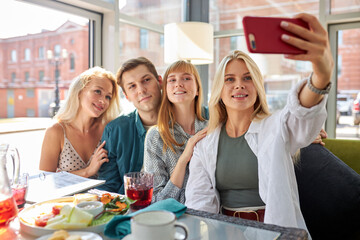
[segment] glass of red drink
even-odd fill
[[[17,209],[16,204],[13,197],[0,193],[0,227],[2,227],[8,225],[12,219],[14,219],[17,215],[18,210]]]
[[[124,175],[124,182],[125,192],[127,197],[133,200],[137,201],[130,206],[130,207],[132,211],[136,211],[140,209],[144,208],[150,205],[151,203],[153,191],[153,173],[141,172],[131,172]]]
[[[25,204],[26,200],[26,196],[28,185],[29,174],[28,173],[24,173],[18,177],[19,178],[14,181],[16,182],[12,182],[11,185],[12,190],[14,199],[18,208],[19,209],[23,208]]]

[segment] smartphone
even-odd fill
[[[279,54],[303,54],[307,51],[298,48],[286,43],[281,40],[281,35],[286,34],[292,36],[296,36],[296,35],[287,31],[280,27],[281,21],[287,21],[301,26],[305,28],[310,29],[307,23],[300,19],[290,18],[257,17],[245,16],[243,19],[243,26],[247,47],[250,53],[256,53]]]

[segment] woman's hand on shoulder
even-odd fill
[[[299,18],[308,23],[310,30],[304,28],[294,24],[290,23],[282,23],[281,25],[284,29],[297,35],[302,38],[293,37],[288,35],[282,36],[282,40],[294,46],[307,51],[305,54],[291,55],[284,56],[289,59],[297,60],[308,61],[312,62],[313,72],[314,72],[312,81],[314,86],[320,89],[324,89],[328,85],[333,69],[334,63],[333,58],[331,52],[329,40],[327,31],[323,28],[319,21],[315,16],[305,13],[300,13],[295,16],[295,18]]]
[[[189,162],[192,156],[195,145],[202,139],[206,136],[208,128],[207,127],[198,132],[190,138],[189,139],[187,142],[186,146],[182,155],[184,161],[186,161],[186,165]]]
[[[96,149],[92,157],[90,164],[86,169],[87,172],[86,173],[87,177],[90,177],[96,175],[99,170],[102,164],[109,161],[107,153],[108,153],[106,149],[104,149],[105,143],[107,142],[103,141],[100,146]]]

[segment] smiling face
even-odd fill
[[[80,111],[88,113],[92,117],[100,117],[108,108],[112,97],[113,87],[110,79],[95,76],[91,80],[82,90],[79,95],[80,105]]]
[[[221,94],[221,98],[225,105],[228,113],[231,111],[240,111],[247,112],[251,114],[254,110],[254,105],[256,101],[257,97],[257,92],[253,82],[252,78],[248,69],[244,61],[242,60],[231,60],[227,65],[225,70],[224,85]]]
[[[125,93],[128,100],[133,103],[138,110],[140,114],[143,112],[148,112],[157,111],[160,105],[161,97],[160,84],[158,80],[148,69],[145,65],[140,65],[135,68],[131,70],[124,72],[122,78]]]
[[[167,84],[166,88],[167,96],[170,102],[174,104],[183,103],[187,103],[189,104],[194,102],[195,98],[198,94],[198,87],[197,85],[195,76],[192,74],[184,72],[177,71],[169,74],[166,80],[166,84]]]

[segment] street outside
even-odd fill
[[[340,116],[339,123],[337,126],[336,133],[336,138],[347,139],[355,139],[360,140],[360,130],[359,125],[354,126],[353,123],[354,121],[352,116]]]
[[[3,119],[1,119],[0,124],[1,128],[0,137],[0,143],[3,142],[12,144],[18,148],[20,154],[21,164],[21,172],[25,172],[34,173],[38,170],[41,152],[41,147],[46,127],[51,123],[51,119],[40,119],[36,122],[41,122],[37,124],[33,119],[26,124],[17,121],[16,120],[17,124],[21,124],[22,128],[28,128],[33,127],[40,130],[28,131],[22,132],[4,133],[6,129],[11,130],[11,127],[6,127]],[[360,140],[360,131],[359,126],[353,126],[353,120],[352,116],[341,116],[336,130],[337,138],[356,139]],[[43,125],[42,130],[39,125]],[[14,123],[8,123],[9,126]],[[17,126],[12,126],[13,128]],[[32,126],[25,126],[30,125]]]

